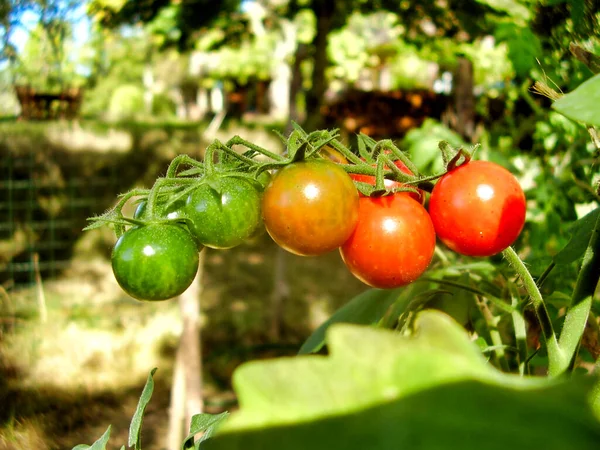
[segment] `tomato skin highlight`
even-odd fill
[[[495,255],[510,246],[518,237],[524,226],[526,215],[526,200],[525,195],[516,177],[502,166],[488,161],[470,161],[445,174],[436,184],[430,197],[429,210],[437,235],[444,244],[457,253],[469,256],[485,257]]]
[[[167,208],[159,208],[158,213],[159,217],[163,218],[172,219],[178,219],[183,218],[184,214],[185,199],[183,200],[179,200]],[[143,219],[146,212],[147,206],[147,200],[143,200],[137,206],[133,215],[133,218],[139,220]]]
[[[355,230],[348,240],[340,249],[342,259],[352,274],[365,283],[373,287],[384,289],[407,285],[419,278],[429,265],[434,254],[436,239],[434,228],[428,213],[420,203],[406,193],[398,193],[380,197],[361,197],[358,223]]]
[[[374,187],[376,184],[376,178],[375,176],[360,174],[355,174],[349,173],[350,177],[355,181],[357,181],[373,185]],[[423,204],[425,201],[425,192],[419,189],[418,193],[414,192],[407,192],[408,196],[409,195],[419,202]],[[399,188],[403,186],[403,183],[388,179],[384,179],[384,184],[386,189]],[[393,162],[401,171],[409,175],[414,175],[401,160],[397,160]],[[386,165],[384,169],[389,169]],[[374,168],[377,165],[373,165]],[[359,193],[361,197],[363,195]]]
[[[150,224],[129,229],[118,240],[112,252],[111,261],[114,275],[121,288],[131,296],[139,300],[166,300],[177,296],[184,292],[194,280],[198,269],[199,259],[197,244],[189,233],[183,228],[177,225],[169,224]]]
[[[240,178],[228,177],[223,177],[201,185],[191,193],[187,199],[184,211],[185,217],[189,219],[188,226],[193,236],[204,246],[219,249],[228,249],[241,244],[246,240],[257,233],[257,229],[262,225],[260,211],[261,195],[258,189],[250,182]]]
[[[340,166],[325,160],[310,160],[291,164],[278,171],[264,192],[262,204],[263,218],[268,233],[276,243],[289,252],[304,256],[314,256],[326,253],[340,247],[348,238],[354,229],[358,219],[358,192],[348,174]]]

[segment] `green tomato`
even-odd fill
[[[184,292],[193,281],[197,272],[199,263],[198,247],[189,232],[179,225],[163,223],[156,223],[129,229],[118,240],[113,250],[111,259],[113,272],[118,283],[129,295],[140,300],[166,300],[177,296]]]
[[[207,180],[191,193],[187,200],[184,212],[190,231],[199,242],[205,246],[220,249],[225,249],[235,247],[254,235],[262,224],[260,209],[261,195],[258,189],[252,182],[237,177],[220,177]]]
[[[183,211],[185,206],[185,198],[174,203],[167,208],[163,208],[161,205],[156,208],[159,217],[163,218],[172,219],[176,219],[184,217]],[[134,213],[133,218],[138,220],[142,219],[146,211],[147,207],[147,200],[142,200],[138,205]]]

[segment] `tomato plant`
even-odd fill
[[[471,161],[449,171],[436,184],[430,197],[429,210],[437,235],[449,248],[458,253],[470,256],[490,256],[498,253],[508,247],[517,239],[524,225],[526,212],[526,201],[524,193],[518,181],[508,170],[497,164],[485,161]]]
[[[255,185],[245,179],[236,177],[215,177],[199,185],[188,197],[184,211],[191,232],[200,243],[208,247],[222,249],[232,248],[242,243],[256,232],[261,225],[261,217],[260,210],[261,194]]]
[[[128,294],[137,299],[144,300],[166,300],[177,296],[184,292],[194,280],[198,267],[199,261],[197,244],[189,233],[182,227],[176,224],[156,223],[129,229],[118,240],[113,250],[111,259],[113,272],[118,283]]]
[[[309,256],[322,254],[338,248],[348,239],[356,224],[358,217],[358,193],[350,177],[342,168],[326,160],[310,160],[291,164],[278,171],[264,193],[262,207],[265,226],[272,239],[286,250],[299,255]]]
[[[406,193],[398,193],[380,197],[360,197],[359,216],[356,228],[348,240],[340,249],[342,259],[350,271],[363,282],[377,288],[391,288],[406,285],[416,280],[428,267],[434,252],[436,239],[433,225],[427,212],[422,205]]]
[[[171,219],[175,219],[182,218],[184,215],[185,200],[180,200],[175,202],[171,205],[165,208],[161,206],[158,211],[158,216],[164,218]],[[147,200],[142,200],[144,201],[139,202],[133,215],[133,219],[143,219],[146,213],[147,207]]]
[[[350,177],[355,181],[366,183],[375,186],[376,182],[376,177],[371,175],[357,174],[351,173]],[[386,189],[390,190],[394,188],[400,188],[404,186],[403,183],[392,180],[385,178],[384,183]],[[419,189],[418,192],[408,192],[409,195],[419,202],[424,203],[425,199],[425,193]],[[409,175],[413,175],[409,168],[400,160],[397,160],[393,162],[401,171]],[[384,169],[388,169],[387,165]],[[375,163],[373,166],[375,167]]]
[[[319,152],[320,156],[324,158],[324,159],[328,159],[338,164],[348,164],[348,161],[344,155],[330,146],[324,146]]]

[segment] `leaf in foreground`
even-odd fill
[[[206,449],[357,449],[450,449],[471,450],[540,448],[555,450],[570,448],[595,449],[600,439],[600,425],[593,415],[586,399],[591,379],[567,382],[538,378],[525,379],[501,373],[489,365],[461,327],[443,313],[425,310],[416,318],[414,337],[404,337],[392,331],[345,324],[332,326],[326,334],[330,357],[315,355],[247,363],[234,373],[234,383],[241,409],[233,414],[206,443]]]

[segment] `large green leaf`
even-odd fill
[[[336,323],[371,324],[377,323],[383,316],[388,308],[399,296],[403,288],[391,290],[370,289],[355,297],[338,310],[325,322],[312,333],[299,350],[299,354],[307,354],[315,352],[319,350],[323,347],[325,340],[325,333],[331,325]]]
[[[600,208],[595,209],[574,223],[571,228],[571,239],[563,249],[553,257],[556,264],[569,264],[577,260],[583,256],[587,248],[599,214],[600,214]]]
[[[330,356],[307,356],[246,363],[234,373],[234,384],[241,406],[205,445],[207,449],[383,449],[529,449],[533,446],[548,449],[594,449],[600,437],[600,424],[596,421],[585,398],[591,383],[563,382],[540,378],[525,379],[501,373],[489,365],[461,327],[444,314],[436,311],[425,311],[416,316],[414,337],[405,337],[389,330],[343,324],[333,325],[326,335]]]
[[[584,82],[574,90],[555,101],[552,106],[556,110],[570,119],[585,123],[585,124],[595,126],[600,126],[600,73]]]
[[[252,429],[222,435],[210,441],[209,450],[245,449],[330,450],[401,450],[529,450],[537,448],[548,450],[594,450],[598,448],[600,433],[585,401],[584,389],[572,383],[525,391],[496,386],[472,380],[465,380],[415,393],[403,399],[377,405],[342,416],[325,417],[319,420],[262,429]]]

